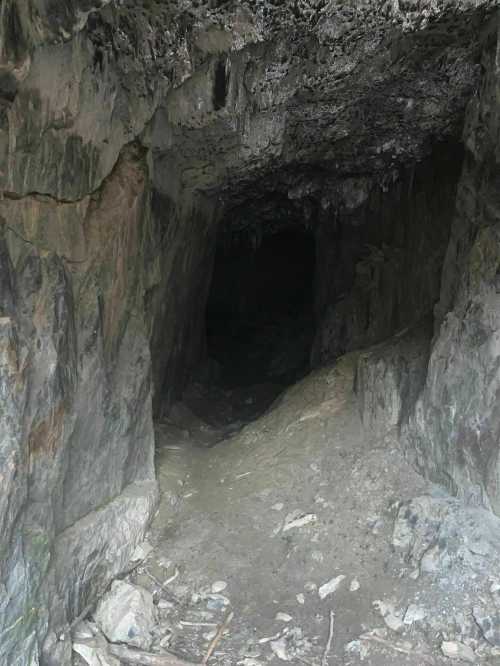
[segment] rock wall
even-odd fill
[[[425,382],[430,351],[432,324],[432,317],[427,317],[424,321],[409,329],[405,329],[392,338],[359,354],[357,363],[354,390],[357,395],[361,418],[364,426],[371,436],[383,439],[389,432],[398,439],[402,427],[406,425]]]
[[[151,411],[151,363],[144,312],[144,260],[149,222],[147,171],[141,149],[131,146],[123,151],[116,166],[99,190],[73,203],[62,203],[49,197],[30,195],[17,199],[5,197],[0,203],[3,346],[2,394],[9,398],[5,415],[12,426],[8,438],[2,440],[2,469],[10,470],[2,485],[2,535],[1,565],[3,592],[0,603],[1,640],[0,659],[3,663],[32,663],[49,629],[62,631],[66,622],[77,616],[128,560],[143,533],[157,497],[153,463],[154,441]],[[57,664],[65,643],[46,648]]]
[[[500,82],[498,66],[498,44],[496,38],[483,56],[484,77],[480,90],[469,105],[464,135],[467,154],[458,192],[456,211],[443,276],[441,298],[436,311],[437,338],[433,346],[425,388],[403,435],[408,452],[421,470],[456,493],[486,504],[498,514],[500,510],[500,209],[498,189],[499,160]]]
[[[317,332],[312,354],[313,364],[321,364],[346,352],[375,344],[416,323],[431,312],[439,297],[442,267],[448,242],[462,160],[462,152],[459,146],[438,145],[432,156],[416,167],[395,175],[395,181],[384,186],[367,178],[345,181],[320,213],[317,237],[318,268],[316,306]]]

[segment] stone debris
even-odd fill
[[[276,620],[279,621],[287,623],[291,621],[292,621],[293,617],[288,614],[283,612],[278,612],[275,617]]]
[[[285,523],[283,527],[283,532],[293,529],[303,527],[317,522],[317,515],[312,513],[308,514],[304,514],[299,511],[294,511],[286,516]]]
[[[310,640],[303,635],[303,630],[299,627],[295,627],[291,629],[287,627],[279,637],[269,643],[273,653],[282,661],[287,661],[300,662],[306,657],[311,650],[313,646]]]
[[[282,502],[280,502],[275,504],[270,508],[275,511],[282,511],[284,507],[284,503]]]
[[[306,604],[305,603],[305,597],[303,593],[300,593],[296,595],[297,602],[302,605]]]
[[[82,621],[74,628],[72,633],[73,641],[72,647],[73,651],[79,655],[88,666],[120,666],[119,660],[114,657],[109,653],[107,643],[105,639],[99,631],[97,627],[88,621]]]
[[[401,611],[400,613],[395,610],[395,605],[391,602],[386,602],[381,600],[377,600],[373,602],[374,607],[379,611],[386,625],[393,631],[398,632],[404,629],[404,624]]]
[[[405,625],[411,625],[416,622],[420,622],[424,620],[427,615],[427,611],[423,608],[414,604],[410,604],[407,609],[404,615],[403,621]]]
[[[147,590],[123,581],[118,580],[113,582],[111,589],[103,598],[98,605],[94,618],[106,637],[113,643],[125,643],[132,646],[148,650],[153,642],[152,633],[156,623],[156,617],[152,594]]]
[[[212,593],[217,594],[223,592],[227,587],[227,583],[224,581],[217,581],[212,584],[211,589]]]
[[[342,582],[346,577],[345,575],[339,575],[319,587],[318,592],[320,599],[323,600],[328,596],[336,591]]]
[[[396,550],[406,562],[421,572],[434,574],[452,569],[459,569],[471,577],[476,573],[484,575],[496,570],[497,557],[500,550],[500,519],[484,509],[466,506],[458,500],[450,497],[436,497],[425,495],[402,503],[398,511],[393,533],[393,544]]]
[[[218,611],[222,610],[230,605],[230,600],[225,596],[221,594],[211,593],[204,596],[207,600],[207,607],[209,610]]]
[[[451,659],[464,661],[469,663],[476,664],[477,660],[475,653],[470,647],[462,643],[453,641],[444,641],[441,645],[441,650],[444,656]]]
[[[355,592],[359,590],[360,588],[360,584],[358,580],[357,579],[353,579],[350,584],[349,591],[351,592]]]
[[[120,660],[109,654],[105,646],[100,645],[94,638],[88,638],[86,639],[78,639],[73,642],[73,651],[81,657],[88,666],[120,666]]]
[[[290,661],[291,657],[287,649],[287,643],[285,637],[281,637],[280,639],[271,642],[270,645],[273,652],[280,660],[285,661]]]
[[[474,619],[480,628],[485,639],[491,646],[500,647],[500,613],[496,612],[489,613],[487,610],[479,606],[474,606],[473,611],[473,615]]]

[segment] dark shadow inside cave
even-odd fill
[[[283,386],[294,382],[307,371],[314,331],[313,318],[313,289],[315,269],[315,241],[313,233],[301,228],[281,230],[258,239],[243,232],[226,236],[222,234],[217,247],[212,281],[206,315],[208,356],[219,364],[221,381],[228,387],[247,386],[270,382]]]

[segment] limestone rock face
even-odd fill
[[[425,382],[427,366],[430,350],[430,322],[428,321],[412,329],[403,332],[397,336],[359,355],[356,374],[355,389],[358,399],[361,417],[366,430],[376,437],[382,437],[392,430],[398,434],[401,427],[406,423]]]
[[[421,469],[435,480],[446,485],[449,489],[475,501],[480,500],[498,514],[500,510],[500,462],[499,458],[500,418],[500,293],[499,278],[500,256],[500,214],[497,189],[499,108],[496,101],[499,89],[499,81],[492,51],[486,53],[483,60],[486,71],[480,93],[470,104],[464,138],[468,152],[458,192],[456,212],[443,275],[441,299],[437,308],[437,337],[431,353],[426,385],[405,433],[405,442],[410,454]]]

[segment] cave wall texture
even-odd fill
[[[239,227],[285,223],[293,216],[316,226],[320,248],[315,362],[321,362],[352,346],[370,344],[425,315],[438,297],[440,267],[452,220],[427,379],[414,411],[406,399],[404,423],[399,423],[407,450],[421,469],[457,492],[473,487],[498,514],[499,362],[499,237],[497,204],[498,82],[496,3],[490,0],[395,0],[210,2],[183,0],[4,0],[0,9],[0,529],[0,662],[20,666],[69,664],[68,624],[125,568],[152,515],[156,500],[152,413],[179,393],[203,352],[202,321],[219,218]],[[460,160],[447,166],[433,157],[440,148],[460,141],[467,102],[465,165],[458,187],[456,214],[452,216]],[[379,286],[400,278],[410,289],[407,302],[400,288],[367,298],[366,270]],[[344,248],[349,275],[337,272],[339,227],[348,241]],[[405,312],[389,325],[380,309]],[[361,257],[352,250],[357,243],[367,244]]]

